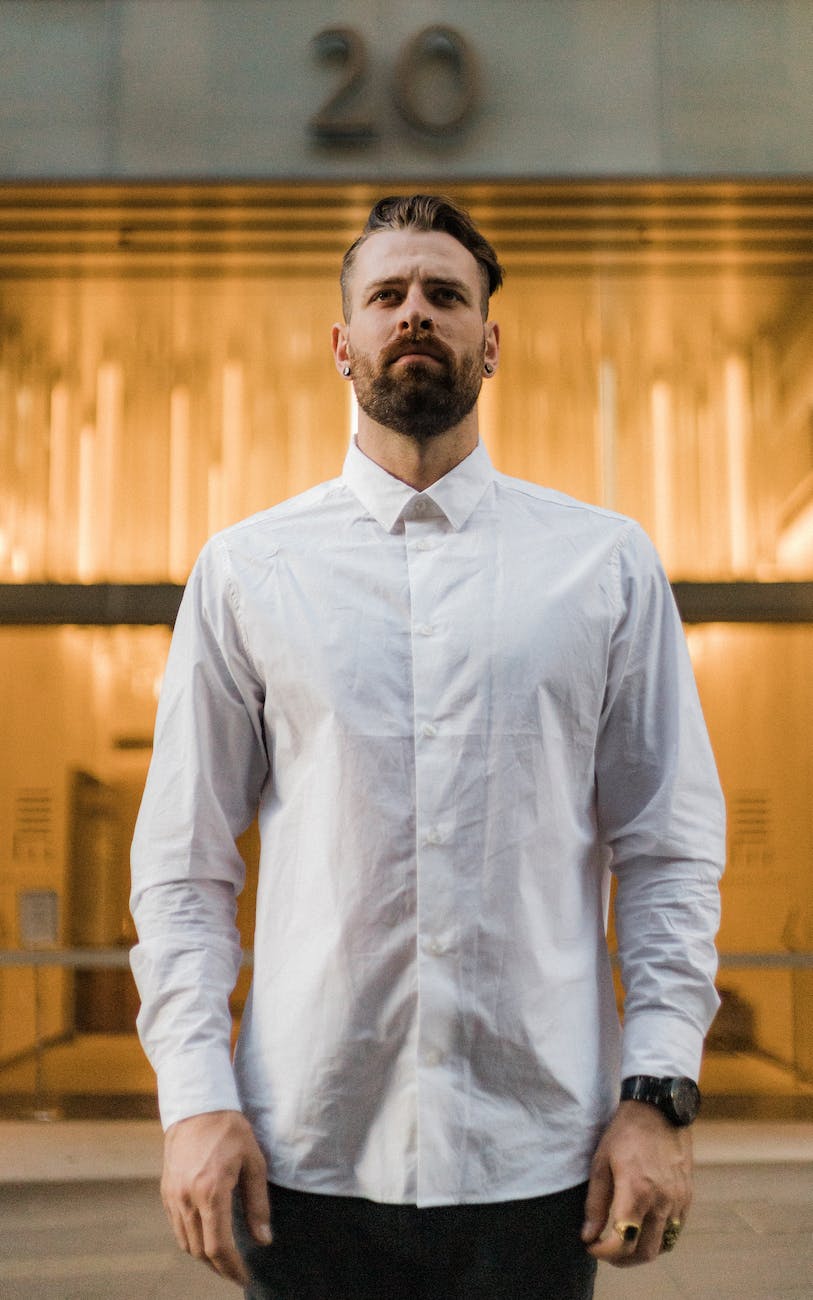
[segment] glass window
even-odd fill
[[[722,961],[718,982],[722,1005],[709,1040],[704,1081],[708,1091],[718,1095],[717,1110],[736,1108],[737,1098],[749,1097],[749,1113],[813,1115],[813,965],[799,965],[813,953],[813,819],[809,794],[813,785],[813,756],[810,739],[813,716],[813,626],[697,625],[688,631],[690,651],[726,797],[728,812],[727,866],[723,886],[723,912],[719,943]]]
[[[0,832],[3,851],[0,892],[0,1109],[46,1109],[56,1097],[63,1110],[90,1102],[106,1114],[123,1105],[129,1114],[154,1107],[154,1083],[133,1037],[137,998],[127,966],[127,953],[135,935],[129,913],[129,843],[149,759],[156,701],[169,641],[168,628],[57,628],[4,629],[0,634],[0,712],[4,720],[0,760]],[[93,964],[75,968],[76,951],[84,952]]]

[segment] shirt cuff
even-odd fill
[[[228,1056],[208,1048],[184,1053],[171,1059],[158,1071],[158,1094],[160,1118],[164,1131],[172,1124],[195,1115],[222,1110],[242,1110],[232,1064]]]
[[[698,1081],[704,1037],[700,1029],[687,1020],[668,1013],[648,1011],[640,1013],[626,1019],[624,1024],[622,1051],[622,1078],[643,1074],[659,1077],[688,1077]]]

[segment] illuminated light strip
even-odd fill
[[[742,356],[732,355],[726,359],[724,370],[724,413],[728,462],[729,499],[728,507],[731,567],[735,574],[746,573],[749,567],[748,468],[748,443],[750,435],[750,407],[748,395],[748,367]]]
[[[190,397],[188,388],[184,385],[175,385],[170,394],[170,507],[169,512],[168,567],[170,577],[177,581],[185,581],[188,571],[187,540],[189,523],[190,463]]]
[[[652,428],[653,454],[654,531],[657,544],[667,566],[672,558],[673,535],[672,522],[672,497],[673,491],[672,470],[673,418],[671,386],[665,380],[658,380],[652,386],[650,397]]]

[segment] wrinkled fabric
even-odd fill
[[[629,519],[495,472],[483,445],[427,491],[418,494],[351,447],[342,476],[211,538],[190,575],[172,642],[157,718],[155,748],[133,846],[133,909],[140,940],[131,960],[142,998],[139,1032],[157,1074],[163,1124],[203,1111],[241,1107],[253,1125],[274,1182],[297,1189],[425,1206],[516,1199],[554,1192],[585,1180],[597,1138],[617,1105],[619,1072],[697,1076],[703,1037],[716,1008],[714,945],[724,841],[723,804],[681,628],[667,580],[646,534]],[[233,912],[245,871],[233,841],[258,811],[261,840],[253,982],[232,1066],[227,1002],[241,959]],[[605,936],[610,869],[618,876],[617,923],[627,1003],[622,1044]]]

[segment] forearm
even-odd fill
[[[703,1041],[720,1001],[713,986],[718,962],[714,941],[719,922],[718,866],[712,863],[650,859],[626,865],[619,870],[615,909],[620,964],[625,993],[622,1075],[649,1074],[660,1076],[683,1075],[697,1078]]]
[[[133,912],[140,940],[130,957],[142,1004],[137,1023],[142,1045],[157,1074],[161,1117],[165,1128],[181,1119],[209,1111],[239,1109],[240,1105],[231,1063],[231,1020],[228,1001],[239,971],[241,949],[235,922],[235,896],[230,883],[207,881],[173,881],[163,885],[152,885],[133,895]]]

